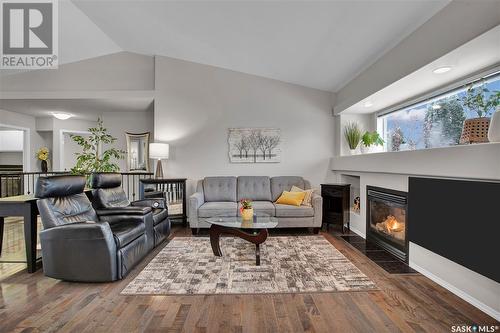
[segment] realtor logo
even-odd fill
[[[1,0],[1,9],[0,16],[2,19],[1,44],[2,48],[1,69],[26,69],[49,68],[57,68],[58,63],[57,50],[58,52],[57,17],[57,0],[33,0],[29,1],[17,0]]]

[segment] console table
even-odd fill
[[[321,195],[323,198],[323,224],[327,224],[327,228],[331,224],[340,224],[342,227],[342,233],[345,233],[346,228],[350,232],[350,184],[321,184]]]
[[[176,221],[182,222],[183,224],[187,223],[186,189],[186,178],[151,178],[149,179],[140,179],[139,184],[140,199],[155,198],[164,198],[168,207],[169,217],[173,222]]]
[[[37,199],[32,195],[22,195],[18,196],[15,196],[0,198],[0,249],[3,237],[4,223],[4,218],[18,216],[24,218],[24,232],[26,255],[27,269],[29,273],[34,273],[41,265],[41,258],[37,258],[36,250],[37,236],[37,226],[38,208],[36,203]]]

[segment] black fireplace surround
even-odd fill
[[[366,239],[378,245],[406,263],[408,262],[408,222],[407,218],[408,202],[408,193],[389,189],[371,186],[367,186],[366,235]]]

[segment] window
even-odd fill
[[[393,112],[384,115],[378,116],[377,121],[378,130],[385,140],[386,151],[414,150],[459,145],[464,120],[479,117],[474,111],[465,106],[462,100],[468,90],[466,86],[444,93],[423,101]],[[472,87],[478,87],[482,85],[489,91],[484,94],[486,98],[500,90],[500,73],[497,72],[474,82]],[[486,117],[491,117],[493,110]]]

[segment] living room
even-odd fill
[[[500,182],[500,4],[496,1],[238,1],[41,1],[50,6],[52,40],[30,21],[28,44],[34,40],[52,49],[35,58],[11,51],[24,42],[12,31],[17,14],[28,8],[14,0],[2,0],[2,15],[13,24],[2,25],[4,41],[0,82],[0,331],[255,331],[458,332],[464,330],[494,332],[500,329],[500,269],[494,258],[497,252]],[[46,6],[31,9],[46,19]]]

